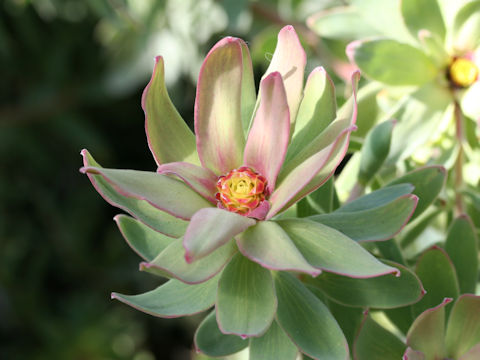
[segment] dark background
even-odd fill
[[[147,147],[144,131],[144,117],[140,104],[141,94],[152,70],[154,54],[165,55],[168,86],[171,97],[186,121],[191,124],[195,90],[195,78],[203,57],[214,43],[226,35],[240,36],[249,42],[258,79],[268,64],[265,60],[273,50],[277,33],[281,25],[303,21],[306,15],[332,1],[291,1],[287,8],[276,1],[253,2],[237,0],[214,1],[40,0],[2,0],[0,4],[0,359],[190,359],[193,332],[200,317],[171,320],[154,318],[109,299],[111,291],[133,294],[147,291],[160,284],[161,279],[137,271],[140,259],[128,248],[111,218],[120,212],[103,201],[90,184],[87,177],[77,172],[81,165],[80,149],[87,148],[103,166],[154,171],[156,167]],[[318,51],[316,40],[299,24],[297,30],[310,51]]]

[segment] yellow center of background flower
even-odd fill
[[[241,167],[241,168],[230,171],[227,175],[219,177],[216,185],[218,190],[216,197],[220,206],[230,211],[243,215],[248,215],[248,213],[258,207],[261,202],[265,200],[266,192],[266,179],[262,175],[258,174],[248,167]]]
[[[451,63],[449,70],[449,76],[452,82],[456,85],[462,87],[467,87],[473,84],[477,80],[479,72],[477,67],[471,60],[464,58],[457,58]]]

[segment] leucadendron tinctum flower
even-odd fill
[[[250,345],[250,359],[266,359],[265,346],[274,342],[272,358],[293,360],[300,351],[314,358],[348,359],[348,345],[340,328],[323,303],[292,272],[314,277],[324,271],[356,278],[369,278],[392,273],[399,274],[398,270],[379,261],[356,242],[336,230],[311,220],[279,217],[282,212],[319,187],[331,177],[347,150],[350,133],[355,129],[356,113],[355,94],[359,73],[352,74],[352,96],[337,113],[333,84],[322,67],[314,69],[304,84],[305,53],[293,28],[287,25],[280,32],[273,58],[256,94],[249,51],[243,39],[229,37],[222,39],[209,52],[200,70],[195,105],[195,135],[191,132],[170,101],[165,87],[163,59],[157,56],[152,79],[144,91],[142,103],[145,112],[148,143],[158,166],[157,172],[109,169],[100,167],[86,150],[82,151],[84,165],[83,169],[104,199],[134,216],[119,215],[115,219],[127,242],[144,260],[140,269],[169,278],[168,282],[148,293],[132,296],[113,293],[113,297],[145,312],[162,317],[176,317],[194,314],[215,307],[198,328],[195,338],[196,349],[210,356],[223,356],[234,353]]]

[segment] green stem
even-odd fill
[[[456,128],[456,135],[459,146],[459,150],[458,152],[454,170],[455,180],[455,207],[457,216],[463,214],[465,209],[464,204],[463,197],[461,193],[462,188],[464,183],[463,178],[463,170],[464,154],[463,150],[464,134],[464,130],[463,117],[461,109],[458,101],[455,101],[454,106],[454,113]]]

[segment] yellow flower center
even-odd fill
[[[230,171],[227,175],[218,177],[217,186],[218,191],[216,194],[216,198],[219,202],[219,206],[228,210],[242,215],[246,215],[259,206],[262,201],[265,200],[266,192],[266,179],[261,175],[256,173],[251,169],[247,167],[241,167],[241,168]]]
[[[455,58],[449,68],[449,77],[453,84],[460,87],[467,87],[473,84],[477,80],[479,73],[477,66],[470,60],[466,58]]]

